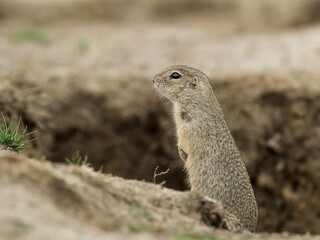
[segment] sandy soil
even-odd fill
[[[0,180],[1,192],[0,201],[1,205],[0,214],[0,235],[5,239],[72,239],[134,239],[255,239],[288,239],[292,240],[297,239],[313,240],[320,237],[306,235],[302,236],[286,234],[270,235],[263,234],[255,235],[247,233],[240,233],[236,234],[229,231],[214,229],[205,225],[201,217],[201,198],[189,192],[179,192],[167,189],[157,185],[131,180],[126,180],[109,175],[93,172],[90,168],[66,166],[24,158],[0,149]]]
[[[174,130],[170,115],[170,104],[156,96],[150,80],[153,75],[167,66],[175,64],[187,64],[201,69],[211,77],[214,89],[225,113],[227,121],[246,162],[258,201],[260,214],[259,231],[279,232],[286,231],[300,233],[319,233],[320,217],[320,185],[319,141],[320,137],[320,83],[320,26],[317,21],[318,1],[291,1],[290,12],[282,5],[270,0],[262,6],[248,0],[237,6],[231,1],[201,1],[196,7],[187,1],[177,1],[173,7],[164,1],[146,3],[142,11],[141,5],[131,5],[126,2],[104,1],[48,1],[42,4],[35,0],[23,1],[0,2],[0,110],[10,116],[21,116],[31,129],[38,129],[39,139],[25,155],[57,162],[64,162],[65,157],[78,150],[89,158],[90,163],[97,169],[122,177],[153,182],[154,168],[158,165],[160,171],[170,168],[169,173],[159,178],[157,182],[166,181],[165,187],[186,191],[185,177],[175,146]],[[261,13],[271,8],[273,13],[272,24],[268,24],[271,15]],[[255,9],[254,14],[248,14],[249,6]],[[50,5],[50,14],[43,14],[48,7]],[[126,10],[130,15],[122,16]]]

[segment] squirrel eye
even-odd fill
[[[173,72],[170,76],[170,78],[177,79],[181,78],[181,75],[179,73],[175,72]]]

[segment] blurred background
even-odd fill
[[[277,232],[286,231],[300,233],[320,233],[320,19],[320,0],[314,0],[141,0],[0,0],[0,111],[11,117],[19,118],[20,114],[30,130],[38,130],[37,139],[25,154],[32,157],[58,162],[65,162],[65,158],[77,151],[86,156],[94,168],[126,178],[153,181],[154,170],[158,165],[161,172],[170,169],[167,174],[157,178],[157,183],[166,181],[164,186],[180,190],[187,190],[182,163],[178,157],[170,104],[156,95],[151,82],[152,76],[170,65],[185,64],[198,68],[210,76],[215,93],[222,106],[233,135],[246,163],[259,205],[260,216],[259,231]]]

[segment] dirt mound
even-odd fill
[[[201,206],[201,200],[198,196],[188,193],[177,192],[159,187],[161,186],[135,181],[126,181],[120,178],[97,173],[88,168],[67,167],[62,165],[53,165],[48,162],[41,162],[23,158],[11,153],[1,150],[0,154],[1,174],[1,220],[7,224],[12,224],[12,234],[19,233],[19,224],[30,235],[29,231],[40,234],[44,228],[50,232],[59,226],[74,231],[75,237],[81,226],[87,229],[89,234],[93,234],[95,228],[97,233],[105,231],[123,230],[132,231],[150,227],[160,231],[165,229],[169,231],[177,230],[186,231],[196,225],[201,229],[208,230],[204,223],[201,223],[201,215],[199,210]],[[2,231],[7,229],[3,226]]]
[[[6,151],[0,150],[0,185],[1,189],[0,202],[1,206],[0,211],[0,235],[6,239],[39,239],[43,238],[50,239],[104,239],[108,237],[115,239],[172,239],[217,239],[239,239],[257,237],[261,239],[302,239],[297,235],[268,235],[264,234],[257,236],[246,234],[235,234],[227,231],[215,230],[207,226],[202,222],[201,211],[202,200],[192,193],[169,190],[153,184],[127,180],[95,172],[88,168],[81,168],[54,164],[44,161],[31,160]],[[303,240],[316,239],[318,237],[303,236]]]

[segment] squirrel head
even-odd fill
[[[209,81],[208,77],[203,73],[199,70],[183,65],[177,65],[168,68],[161,72],[157,74],[153,78],[153,82],[154,86],[159,93],[173,102],[186,102],[204,98],[209,97],[212,91]]]

